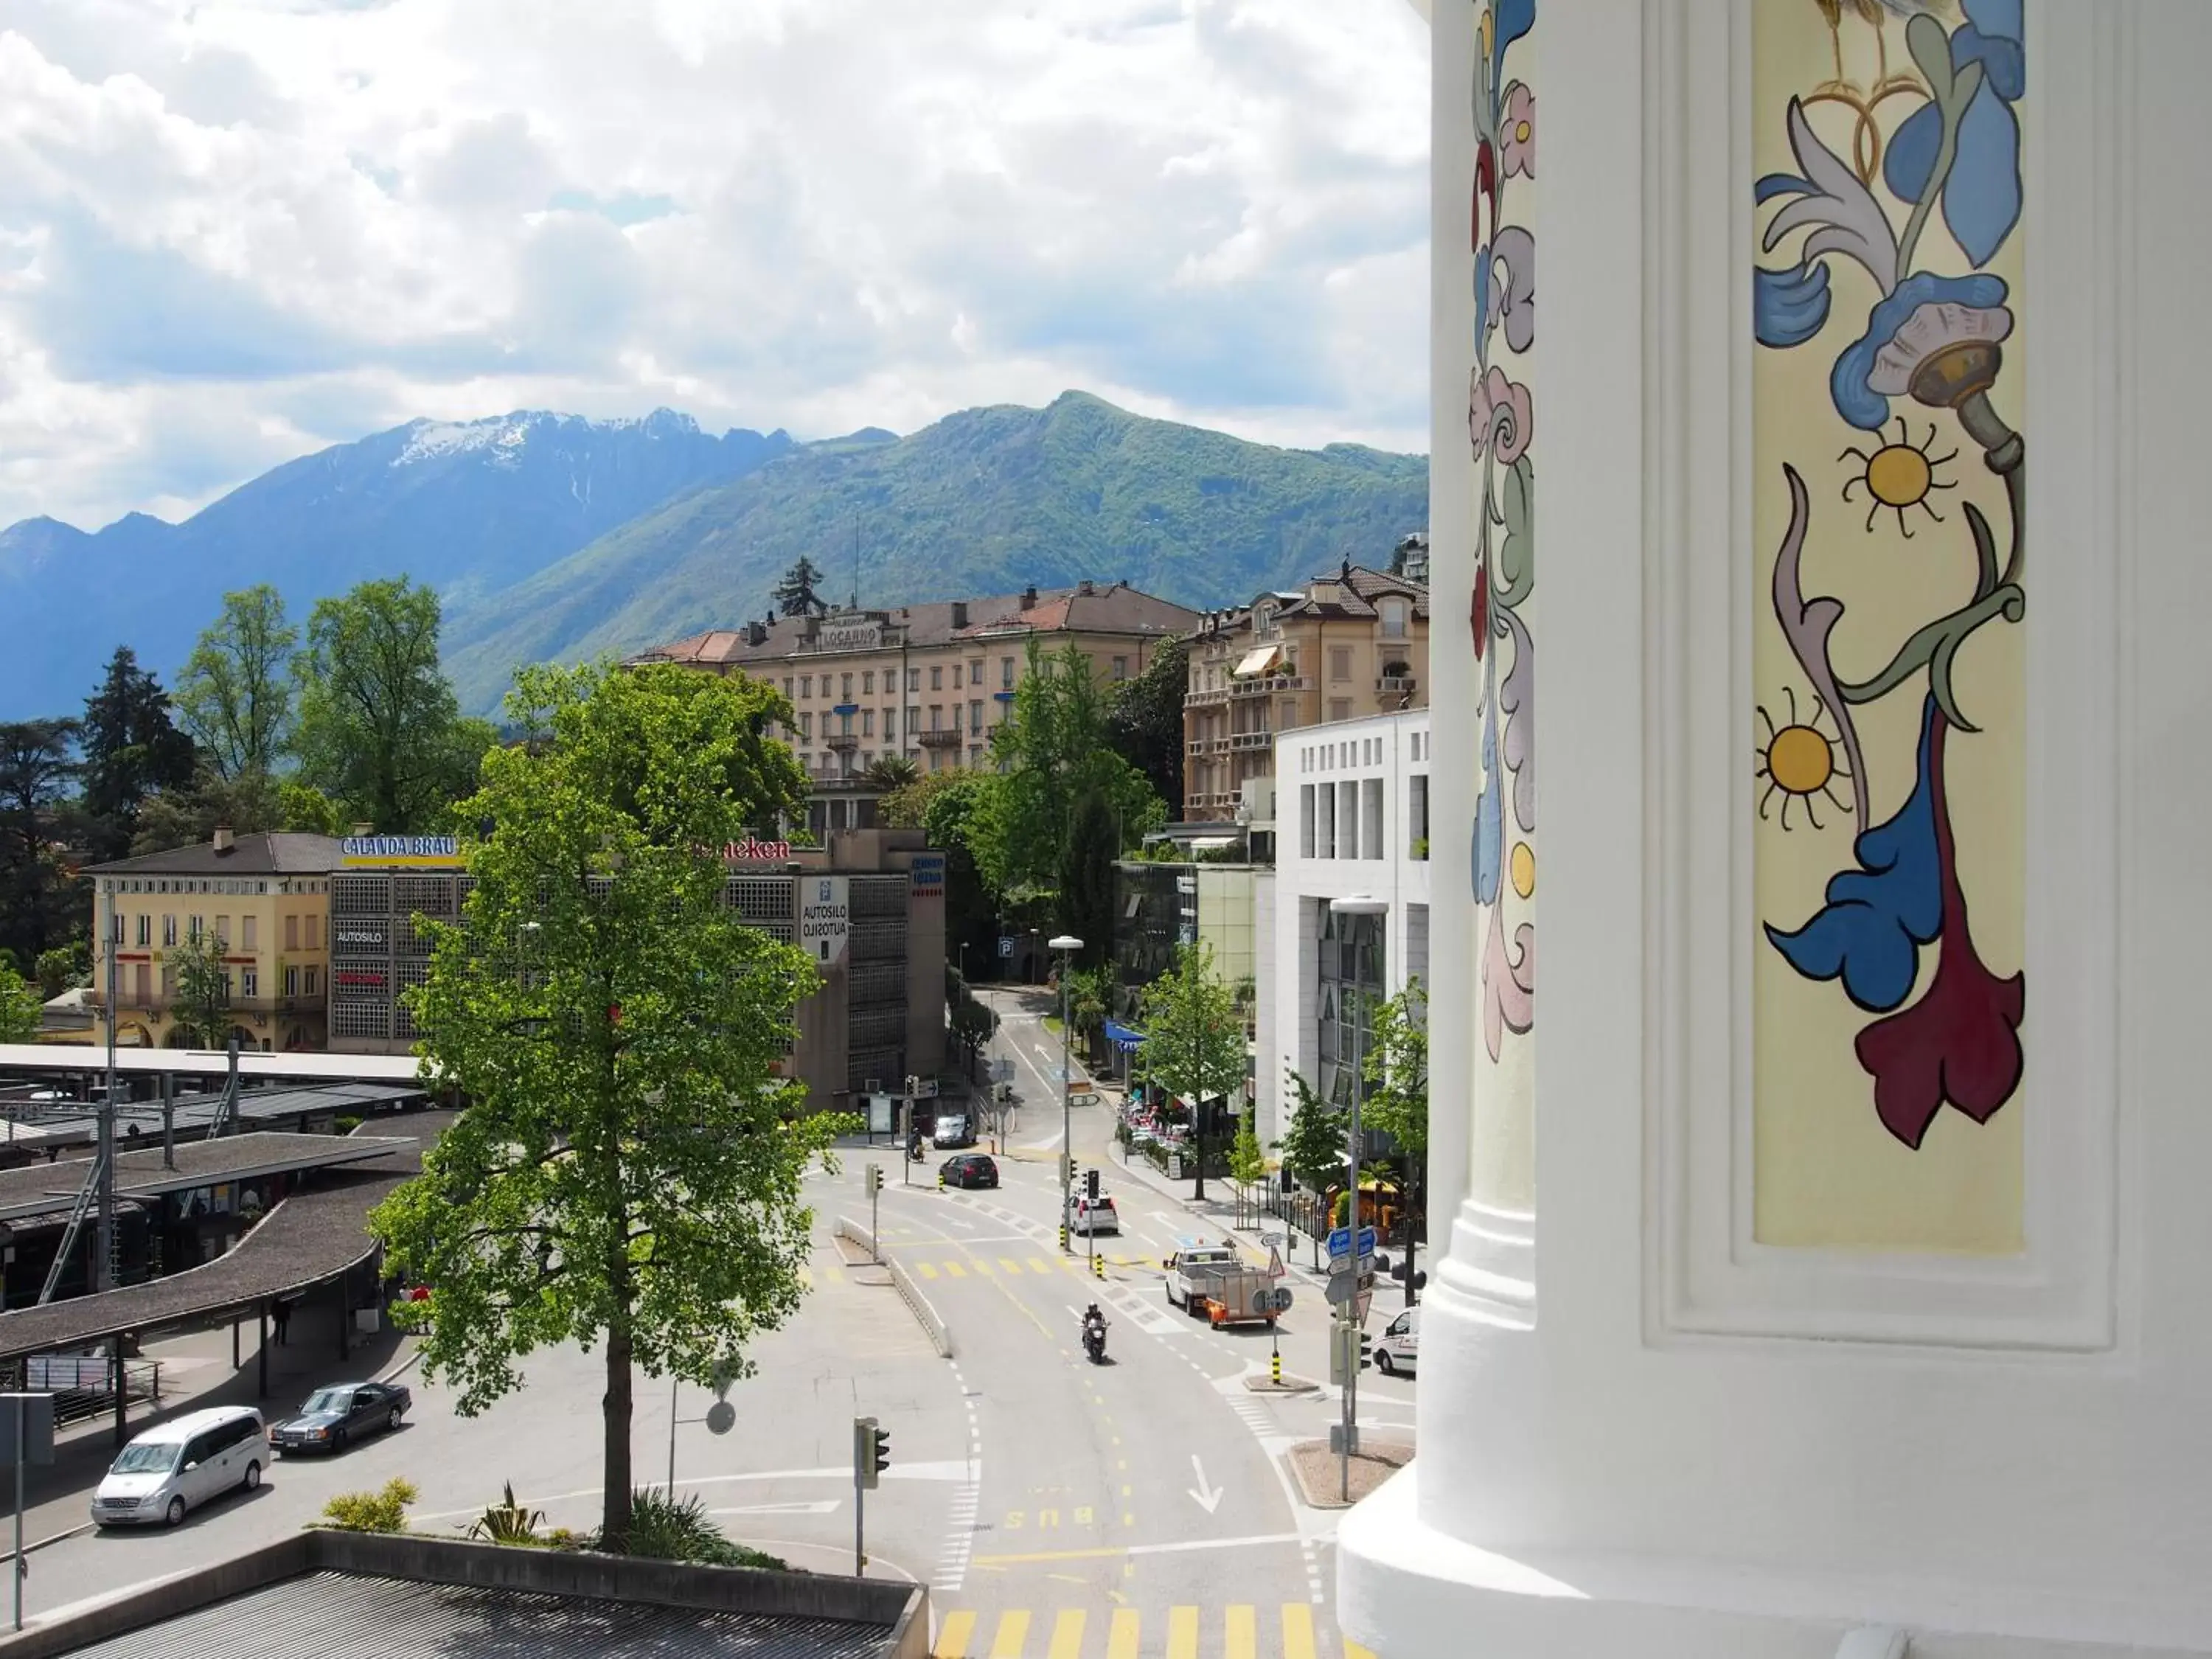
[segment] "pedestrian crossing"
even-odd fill
[[[1087,1276],[1091,1271],[1089,1255],[981,1255],[933,1260],[915,1259],[903,1250],[898,1253],[898,1262],[917,1279],[932,1281],[975,1279],[1017,1279],[1066,1275]],[[848,1267],[832,1261],[820,1261],[799,1267],[800,1284],[809,1288],[842,1285],[848,1281]],[[1109,1269],[1158,1268],[1158,1259],[1150,1255],[1101,1250],[1097,1255]]]
[[[1148,1613],[1134,1608],[1005,1609],[991,1613],[957,1608],[942,1613],[931,1653],[934,1659],[1376,1659],[1367,1650],[1348,1641],[1340,1643],[1310,1602],[1289,1602],[1273,1609],[1243,1603],[1211,1610],[1185,1604]]]

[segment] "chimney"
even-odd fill
[[[969,626],[969,605],[967,601],[952,601],[951,606],[951,619],[952,629],[962,629]]]
[[[757,622],[748,624],[746,631],[747,645],[757,647],[765,644],[767,637],[767,629],[763,624]]]
[[[1078,596],[1091,596],[1095,592],[1094,583],[1090,578],[1079,580],[1078,586]]]
[[[218,854],[228,854],[234,849],[234,840],[233,830],[228,826],[217,826],[213,830],[212,839],[213,850]]]
[[[1025,589],[1023,597],[1023,609],[1026,611],[1036,608],[1038,599],[1038,591],[1035,586],[1031,585]]]

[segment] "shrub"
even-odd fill
[[[323,1512],[323,1523],[334,1528],[364,1533],[392,1534],[406,1531],[405,1508],[418,1498],[417,1488],[405,1479],[395,1477],[378,1492],[340,1494],[329,1500]]]
[[[333,1119],[333,1133],[340,1136],[351,1135],[361,1127],[364,1120],[362,1116],[352,1115],[341,1115]]]
[[[544,1511],[522,1506],[515,1498],[511,1482],[504,1483],[502,1501],[489,1507],[469,1528],[470,1537],[501,1545],[532,1545],[541,1541],[537,1534],[544,1520]]]
[[[679,1502],[660,1489],[648,1488],[634,1492],[632,1521],[627,1553],[633,1557],[702,1565],[746,1567],[785,1571],[791,1571],[784,1561],[729,1540],[707,1513],[702,1498],[693,1492]]]

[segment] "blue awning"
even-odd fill
[[[1144,1034],[1109,1020],[1104,1023],[1105,1034],[1116,1048],[1125,1052],[1133,1052],[1140,1048],[1146,1040]]]

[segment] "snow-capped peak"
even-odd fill
[[[598,422],[544,410],[515,411],[504,416],[458,422],[417,420],[406,428],[407,440],[391,465],[398,467],[472,452],[487,452],[491,465],[514,465],[534,429],[553,428],[591,434],[638,431],[651,438],[696,434],[701,430],[693,417],[662,407],[641,417],[618,417]]]

